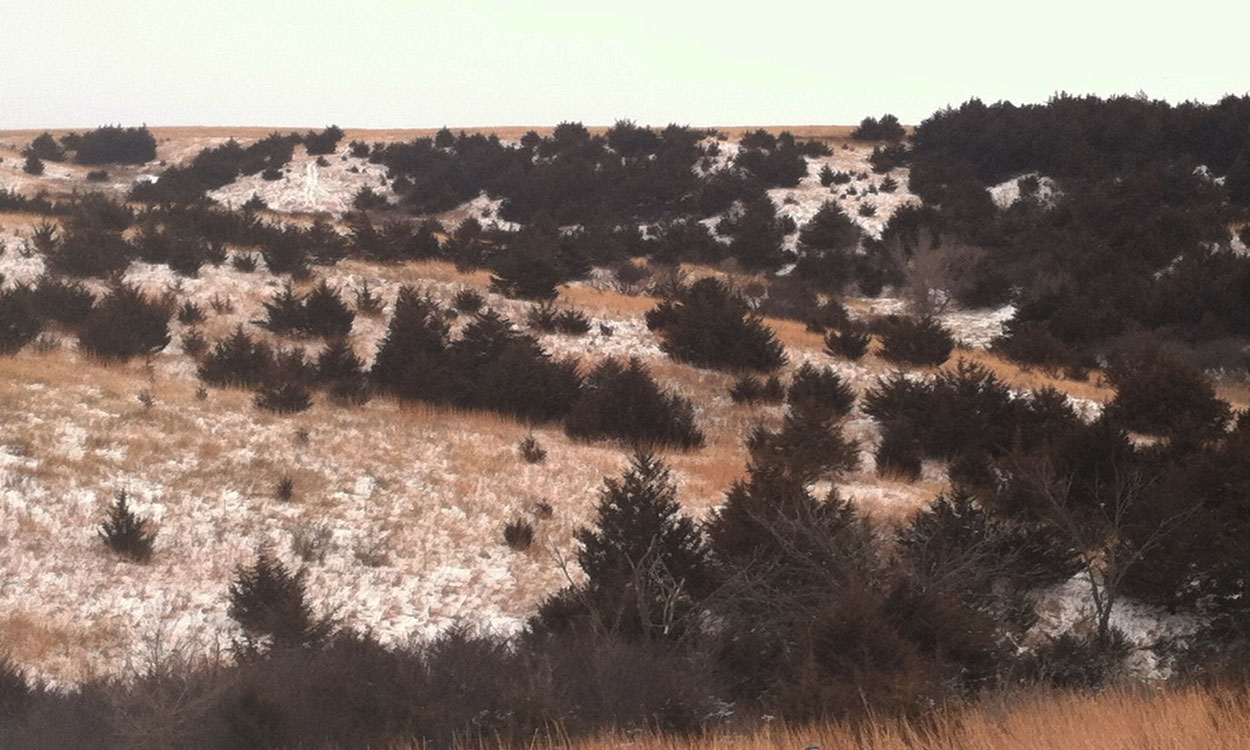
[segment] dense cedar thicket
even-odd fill
[[[87,352],[101,358],[125,361],[135,357],[153,354],[163,350],[170,342],[169,322],[171,311],[164,302],[151,299],[134,287],[122,284],[114,287],[87,313],[78,330],[79,346]]]
[[[142,164],[156,159],[156,140],[146,127],[136,127],[104,126],[85,133],[69,133],[60,140],[65,150],[74,152],[74,161],[79,164],[89,165],[104,164]]]

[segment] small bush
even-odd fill
[[[291,531],[291,551],[299,557],[304,563],[323,563],[333,537],[333,530],[329,524],[325,522],[318,523],[299,523]]]
[[[209,384],[223,386],[252,387],[265,382],[274,368],[274,356],[271,348],[263,342],[252,340],[239,325],[232,335],[216,343],[211,353],[198,368],[199,377]]]
[[[753,463],[778,465],[790,476],[805,483],[823,478],[832,479],[843,473],[854,470],[859,464],[859,448],[855,441],[844,437],[841,425],[818,409],[792,409],[787,412],[780,431],[773,431],[757,424],[747,439],[747,447]]]
[[[705,278],[679,290],[674,298],[663,300],[645,315],[648,328],[659,333],[663,341],[662,348],[674,359],[703,367],[770,372],[780,367],[786,360],[784,349],[774,334],[738,295],[734,294],[725,284],[714,278]]]
[[[750,375],[742,375],[733,385],[730,390],[731,400],[735,403],[753,404],[761,401],[762,391],[762,383],[757,377]]]
[[[102,170],[91,170],[86,175],[86,181],[99,182],[107,181],[109,177],[108,171],[100,169]]]
[[[280,414],[291,414],[308,410],[311,406],[311,397],[306,387],[299,383],[286,382],[282,383],[263,385],[258,391],[254,399],[255,406],[260,409]]]
[[[344,137],[344,132],[337,125],[330,125],[320,132],[309,131],[302,140],[309,155],[333,154],[338,143]]]
[[[520,455],[526,463],[535,464],[543,462],[547,456],[547,451],[538,442],[535,436],[532,433],[525,436],[519,443],[517,447]]]
[[[831,418],[840,418],[849,414],[855,403],[855,394],[852,388],[844,382],[840,376],[830,368],[818,369],[810,363],[804,363],[794,375],[786,395],[786,399],[792,409],[808,411],[814,410]]]
[[[852,327],[845,327],[840,333],[831,331],[825,337],[825,351],[832,356],[857,361],[866,354],[871,340],[871,335],[866,331]]]
[[[191,300],[186,300],[178,309],[177,317],[179,322],[185,325],[195,325],[204,322],[205,318],[203,310]]]
[[[107,518],[97,531],[99,535],[109,549],[136,562],[147,562],[152,555],[156,533],[149,530],[150,522],[135,515],[128,507],[126,493],[122,490],[116,494],[114,504],[110,507]]]
[[[289,502],[293,499],[294,493],[294,480],[289,476],[284,476],[275,484],[275,498],[283,502]]]
[[[525,551],[532,545],[535,533],[532,524],[522,519],[518,519],[506,524],[503,533],[505,544],[515,551]]]
[[[367,280],[361,282],[361,284],[355,291],[355,305],[357,314],[368,317],[375,317],[379,316],[383,313],[384,305],[382,298],[371,290]]]
[[[182,348],[185,353],[191,357],[197,359],[207,350],[207,340],[199,329],[192,329],[182,333]]]
[[[464,288],[457,291],[452,300],[452,307],[460,312],[470,314],[476,313],[481,310],[485,303],[483,296],[475,290],[470,288]]]
[[[314,290],[302,300],[303,318],[302,330],[305,334],[325,338],[343,337],[350,334],[355,316],[349,306],[343,301],[335,290],[323,279]]]
[[[946,362],[952,353],[955,343],[951,332],[931,317],[917,318],[897,316],[890,316],[878,323],[882,344],[881,357],[892,362],[921,366],[936,367]]]
[[[255,271],[257,267],[257,260],[256,256],[250,253],[235,253],[231,259],[231,265],[236,270],[245,273],[251,273]]]
[[[32,154],[27,156],[22,170],[27,174],[35,176],[39,176],[43,174],[45,170],[44,161]]]

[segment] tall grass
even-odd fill
[[[1112,691],[1098,695],[1052,693],[1010,694],[990,698],[972,707],[940,711],[916,721],[884,720],[853,726],[835,723],[793,727],[777,723],[738,733],[717,732],[694,738],[645,733],[639,734],[613,733],[586,739],[557,738],[537,740],[530,746],[537,750],[604,750],[608,748],[644,748],[648,750],[803,750],[814,745],[825,750],[1211,750],[1250,748],[1250,696],[1240,690],[1189,688],[1152,692],[1145,689]],[[480,743],[472,748],[492,748],[491,743]]]

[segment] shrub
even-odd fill
[[[904,137],[905,131],[895,116],[891,114],[885,114],[879,119],[872,117],[865,117],[851,135],[854,140],[865,141],[899,141]]]
[[[161,351],[170,341],[169,325],[170,311],[163,303],[147,299],[137,288],[125,285],[117,285],[94,307],[83,322],[79,334],[79,345],[93,356],[124,361],[136,356],[152,354]]]
[[[107,278],[125,269],[131,261],[132,247],[116,233],[86,228],[76,227],[69,230],[55,247],[45,251],[47,268],[50,272],[80,277]]]
[[[503,533],[505,544],[515,551],[525,551],[532,545],[534,538],[534,529],[531,523],[522,519],[517,519],[506,524]]]
[[[216,343],[211,354],[199,365],[198,372],[200,378],[211,385],[246,387],[258,386],[267,380],[274,367],[274,357],[271,348],[263,342],[252,340],[239,325],[232,335]]]
[[[662,390],[638,358],[632,358],[626,367],[610,357],[597,365],[587,377],[566,421],[565,432],[572,437],[587,439],[619,439],[634,445],[670,446],[688,449],[703,446],[703,433],[695,426],[692,405],[685,399]]]
[[[452,300],[452,307],[460,312],[472,314],[481,310],[485,303],[483,296],[475,290],[470,288],[464,288],[457,291]]]
[[[855,394],[852,388],[843,382],[842,378],[830,368],[818,369],[810,363],[804,363],[794,375],[786,395],[786,399],[791,408],[806,411],[814,410],[831,418],[840,418],[849,414],[855,402]]]
[[[898,479],[910,482],[918,481],[922,472],[922,450],[908,423],[901,420],[885,423],[882,429],[881,441],[875,453],[876,472],[878,476]]]
[[[1066,633],[1053,637],[1034,651],[1026,662],[1025,672],[1031,679],[1049,684],[1060,689],[1094,690],[1104,686],[1123,673],[1126,660],[1133,648],[1121,631],[1113,628],[1106,637],[1100,638],[1096,635],[1084,636]]]
[[[136,562],[147,562],[151,557],[157,532],[149,530],[150,522],[135,515],[128,507],[127,495],[123,490],[115,494],[115,501],[109,510],[107,520],[98,528],[98,534],[108,548],[115,552]]]
[[[826,201],[812,218],[800,229],[799,242],[807,251],[847,251],[856,247],[862,236],[862,231],[856,223],[846,215],[836,202]]]
[[[337,125],[330,125],[320,132],[309,131],[302,140],[309,155],[333,154],[344,133]]]
[[[284,476],[275,484],[275,498],[280,501],[285,502],[289,502],[293,499],[294,493],[294,481],[292,477],[288,476]]]
[[[761,401],[763,387],[761,382],[757,377],[750,375],[743,375],[735,381],[730,390],[731,400],[735,403],[743,403],[752,404]]]
[[[91,313],[91,306],[95,305],[95,297],[88,288],[78,281],[67,281],[46,274],[39,277],[30,296],[30,303],[36,314],[46,320],[54,320],[64,325],[79,325]]]
[[[142,164],[156,159],[156,140],[146,127],[132,128],[123,128],[119,126],[104,126],[81,135],[72,134],[63,140],[67,148],[75,152],[74,161],[79,164],[89,165],[104,164]]]
[[[1228,404],[1217,398],[1212,381],[1200,371],[1171,356],[1158,351],[1150,351],[1140,356],[1127,358],[1113,364],[1107,371],[1107,376],[1116,390],[1115,398],[1107,405],[1107,416],[1128,429],[1169,438],[1199,438],[1215,436],[1222,433],[1231,413]]]
[[[60,162],[64,161],[66,157],[64,149],[49,132],[45,132],[34,139],[22,152],[24,156],[37,158],[45,161]]]
[[[236,270],[245,273],[250,273],[255,271],[257,267],[257,260],[256,256],[250,253],[236,253],[231,257],[231,265]]]
[[[437,401],[446,398],[449,388],[448,378],[445,374],[449,331],[442,309],[434,299],[406,286],[400,289],[386,335],[378,347],[370,373],[370,378],[382,391],[402,397]]]
[[[785,363],[786,355],[775,334],[754,314],[743,300],[717,279],[705,278],[679,290],[674,298],[664,300],[645,315],[648,328],[661,334],[663,350],[676,360],[703,367],[764,372],[775,370]]]
[[[320,384],[329,384],[358,381],[364,378],[364,363],[356,354],[347,338],[336,338],[330,340],[318,356],[313,373],[313,382]]]
[[[366,279],[354,292],[356,313],[363,316],[374,317],[381,315],[383,311],[384,305],[382,298],[372,291]]]
[[[306,387],[299,383],[286,382],[265,384],[260,387],[254,399],[255,406],[260,409],[280,414],[291,414],[308,410],[311,406],[311,397]]]
[[[555,329],[561,333],[576,336],[584,335],[589,332],[591,325],[589,318],[579,310],[571,309],[565,309],[556,313],[554,320]]]
[[[867,331],[854,327],[844,327],[840,333],[831,331],[825,335],[825,351],[832,356],[858,361],[866,354],[872,337]]]
[[[14,354],[38,336],[43,325],[32,309],[31,294],[28,290],[13,288],[0,292],[0,354]]]
[[[109,177],[108,170],[92,170],[87,172],[86,177],[86,181],[97,182],[107,181]]]
[[[828,414],[817,408],[796,408],[792,407],[785,416],[780,431],[772,431],[758,424],[748,437],[747,444],[753,464],[767,463],[781,467],[791,476],[803,482],[808,482],[823,478],[834,478],[843,473],[854,470],[859,464],[859,449],[855,441],[845,438],[841,426]]]
[[[303,317],[302,333],[325,338],[342,337],[350,334],[354,320],[354,314],[350,308],[340,297],[337,292],[328,285],[327,281],[323,279],[302,301]]]
[[[187,355],[193,358],[198,358],[207,350],[207,341],[203,334],[200,330],[193,328],[182,333],[182,349]]]
[[[547,456],[547,451],[538,442],[535,436],[531,433],[526,435],[519,443],[517,447],[520,455],[525,462],[531,464],[535,464],[543,462]]]
[[[44,162],[38,157],[33,154],[26,157],[23,167],[23,171],[27,174],[35,176],[39,176],[43,174],[45,170]]]
[[[242,630],[243,640],[235,642],[236,649],[242,656],[252,656],[272,650],[316,648],[326,641],[333,627],[329,619],[316,617],[306,600],[305,571],[291,572],[268,552],[261,551],[252,565],[238,567],[228,590],[229,603],[227,614]]]
[[[939,366],[948,360],[954,347],[954,340],[951,332],[931,317],[917,318],[898,316],[889,316],[876,324],[881,337],[882,345],[881,357],[892,362],[923,366]]]
[[[193,325],[201,323],[205,320],[204,311],[196,304],[192,300],[187,300],[178,308],[177,318],[179,322],[185,325]]]

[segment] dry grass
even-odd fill
[[[1098,695],[1048,694],[1000,696],[970,708],[938,711],[916,722],[878,720],[857,726],[830,723],[799,727],[775,724],[744,732],[717,732],[703,737],[687,738],[655,734],[608,734],[583,741],[564,737],[534,741],[532,750],[605,750],[609,748],[645,748],[649,750],[799,750],[810,746],[826,750],[1230,750],[1250,747],[1250,701],[1242,691],[1193,689],[1158,692],[1120,690]],[[484,743],[469,747],[492,748],[497,746]]]

